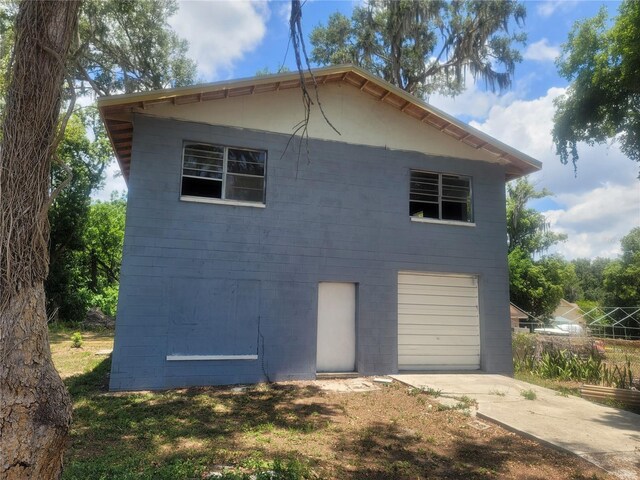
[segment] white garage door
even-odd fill
[[[406,272],[400,272],[398,278],[398,370],[445,370],[480,369],[480,345],[477,277],[473,276]]]

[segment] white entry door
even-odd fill
[[[316,368],[317,372],[353,372],[355,368],[355,339],[356,285],[352,283],[342,283],[320,282],[318,293],[317,360]]]

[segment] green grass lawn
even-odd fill
[[[131,392],[111,393],[107,391],[110,357],[99,352],[112,348],[112,334],[84,331],[82,348],[72,348],[71,331],[57,330],[50,335],[53,358],[73,398],[74,415],[69,444],[66,451],[63,478],[67,480],[147,479],[162,480],[221,478],[228,480],[371,479],[375,480],[560,478],[578,480],[611,478],[584,460],[548,448],[490,424],[476,429],[477,421],[458,409],[439,408],[436,392],[418,392],[396,383],[363,393],[324,392],[318,382],[291,382],[255,385],[241,388],[227,387],[194,388],[152,392]]]
[[[71,337],[76,330],[61,328],[56,328],[49,331],[50,345],[55,366],[63,379],[76,375],[88,373],[92,371],[106,359],[110,356],[109,355],[100,353],[112,350],[113,346],[113,331],[89,331],[81,332],[83,343],[80,348],[72,348],[72,344]]]

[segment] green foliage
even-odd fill
[[[83,340],[82,336],[80,332],[77,331],[72,334],[70,338],[72,343],[70,345],[74,348],[80,348],[83,344]]]
[[[85,0],[82,4],[79,18],[77,46],[68,59],[70,75],[74,80],[79,94],[85,94],[92,91],[99,96],[183,86],[194,83],[196,75],[196,64],[187,57],[188,43],[173,31],[166,21],[179,9],[176,0],[149,0],[143,1],[121,0]],[[0,31],[3,35],[0,44],[0,68],[6,67],[7,52],[10,48],[10,35],[4,35],[13,23],[17,11],[10,2],[0,3]],[[0,94],[4,78],[0,74]]]
[[[603,365],[602,360],[602,356],[594,352],[589,356],[585,358],[567,350],[553,349],[547,349],[542,354],[533,371],[538,375],[544,378],[558,378],[562,380],[577,380],[589,382],[597,382],[601,378]]]
[[[4,73],[7,71],[11,57],[11,55],[14,39],[14,28],[13,17],[16,13],[8,6],[4,9],[0,9],[0,111],[4,106],[4,98],[6,91],[6,87],[7,75]]]
[[[98,307],[106,314],[112,316],[116,314],[121,256],[124,230],[126,198],[115,193],[110,202],[96,202],[86,208],[80,216],[80,207],[85,207],[88,197],[80,197],[84,201],[76,203],[77,211],[52,219],[51,270],[45,286],[47,294],[48,307],[50,316],[57,311],[57,317],[66,322],[76,323],[82,321],[90,307]],[[68,218],[77,218],[75,223],[68,223]],[[57,200],[51,211],[57,212]]]
[[[525,252],[518,248],[508,254],[510,285],[510,298],[513,303],[536,317],[549,318],[558,305],[564,294],[564,286],[571,277],[571,270],[568,263],[558,256],[550,256],[537,261],[532,260]]]
[[[511,32],[509,28],[522,27],[526,14],[524,5],[515,1],[473,1],[467,0],[448,2],[437,0],[371,0],[364,5],[355,7],[351,19],[339,13],[333,13],[326,26],[318,26],[312,32],[310,38],[313,48],[311,56],[313,62],[323,65],[354,63],[414,95],[423,96],[436,92],[448,95],[459,94],[464,88],[464,79],[466,71],[492,88],[506,89],[510,86],[516,64],[522,60],[516,45],[525,43],[526,35],[519,31]]]
[[[623,362],[615,360],[608,352],[606,356],[593,346],[589,351],[572,344],[566,347],[553,344],[543,344],[539,347],[536,342],[536,336],[529,334],[518,334],[513,337],[513,350],[514,370],[520,377],[531,375],[543,379],[554,379],[564,381],[577,381],[619,388],[630,388],[639,386],[633,370],[631,355],[626,355]]]
[[[75,113],[68,122],[64,137],[58,149],[58,157],[69,169],[72,176],[71,181],[59,194],[49,210],[50,234],[50,262],[49,275],[46,281],[47,307],[49,314],[73,322],[77,322],[82,320],[90,302],[90,295],[85,288],[85,269],[83,264],[86,244],[83,234],[89,218],[91,192],[103,184],[103,172],[110,159],[110,150],[104,129],[94,108]],[[59,164],[54,164],[52,168],[53,185],[58,185],[68,178],[69,172]],[[87,135],[88,130],[94,138],[93,142]]]
[[[533,389],[528,389],[530,390],[524,390],[520,392],[520,395],[526,399],[532,401],[536,399],[537,398],[537,394],[536,393]]]
[[[530,201],[547,197],[553,194],[546,189],[538,190],[524,177],[507,184],[507,225],[508,245],[509,253],[518,248],[530,256],[542,253],[558,242],[566,240],[567,236],[550,231],[549,226],[544,215],[533,208],[527,207]]]
[[[605,268],[613,261],[606,258],[600,258],[592,259],[580,258],[572,261],[577,279],[576,283],[573,287],[577,294],[577,302],[583,310],[587,311],[596,306],[596,304],[603,305],[605,300],[604,275]]]
[[[196,64],[186,56],[188,43],[176,35],[167,23],[167,19],[174,15],[178,8],[176,0],[149,0],[145,1],[113,0],[107,2],[100,0],[88,0],[83,3],[79,23],[80,47],[74,55],[74,76],[101,96],[189,85],[195,81]]]
[[[624,0],[620,6],[617,17],[611,25],[604,6],[595,17],[575,24],[569,35],[557,64],[559,74],[571,82],[566,94],[556,100],[556,110],[554,119],[553,138],[562,163],[567,163],[570,158],[576,168],[578,158],[577,143],[583,141],[590,145],[603,142],[614,137],[620,142],[622,152],[632,160],[640,161],[640,93],[638,80],[640,72],[640,3],[634,0]]]
[[[290,69],[285,65],[281,65],[276,72],[272,72],[268,65],[256,71],[255,75],[258,76],[263,76],[275,74],[285,73],[290,72]]]
[[[576,276],[573,266],[558,256],[550,256],[537,260],[533,259],[534,255],[542,253],[554,244],[567,239],[566,235],[550,231],[544,215],[532,208],[526,207],[530,201],[552,195],[547,189],[539,191],[524,177],[507,185],[507,214],[508,258],[510,278],[510,299],[512,303],[535,316],[549,317],[565,294],[574,297],[571,286],[575,284]]]
[[[513,336],[512,342],[512,346],[514,366],[514,370],[518,372],[532,371],[535,363],[536,345],[535,337],[533,335],[524,333],[518,333]]]
[[[70,183],[57,196],[49,211],[50,233],[50,269],[46,283],[47,309],[50,316],[70,322],[82,321],[89,306],[99,306],[106,314],[115,315],[125,206],[125,199],[91,206],[91,194],[103,184],[105,167],[112,158],[112,151],[101,121],[95,108],[82,108],[75,112],[68,122],[64,137],[58,149],[59,162],[52,165],[52,185],[56,187],[71,179]],[[140,2],[125,0],[87,0],[82,3],[77,44],[68,61],[70,77],[75,80],[78,93],[85,94],[92,90],[99,96],[187,85],[195,79],[195,63],[186,57],[188,44],[174,33],[166,21],[178,10],[176,0],[151,0]],[[17,11],[13,3],[0,3],[0,95],[4,94],[4,82],[13,44],[12,27]]]
[[[623,306],[631,307],[640,306],[640,227],[636,227],[629,232],[621,241],[622,254],[620,259],[612,262],[605,268],[604,273],[605,301],[608,306]]]
[[[283,459],[277,458],[272,461],[267,461],[257,456],[255,456],[243,462],[243,467],[254,471],[251,474],[239,471],[236,469],[230,469],[222,472],[214,478],[219,478],[223,480],[301,480],[311,478],[311,473],[308,467],[303,463],[297,459],[293,458],[289,459]]]
[[[117,312],[117,305],[119,289],[119,283],[114,283],[116,284],[106,286],[100,289],[98,293],[96,293],[91,296],[90,305],[99,309],[108,316],[115,317]]]
[[[87,226],[84,232],[84,237],[86,248],[84,252],[85,260],[88,267],[88,286],[93,293],[93,306],[97,306],[108,315],[115,316],[118,292],[120,267],[122,256],[126,210],[126,197],[113,193],[110,202],[95,202],[90,208]]]
[[[601,381],[602,385],[615,388],[628,389],[635,388],[640,385],[639,381],[634,381],[635,378],[630,359],[628,357],[622,366],[616,364],[611,366],[605,365],[602,372]]]
[[[414,396],[424,394],[438,398],[437,397],[441,396],[442,392],[442,390],[429,387],[424,387],[422,388],[412,388],[409,390],[409,394]]]

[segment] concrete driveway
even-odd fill
[[[504,376],[477,373],[471,374],[399,374],[391,377],[416,388],[430,388],[441,391],[441,397],[450,398],[465,395],[478,401],[477,417],[498,423],[508,429],[558,448],[570,451],[580,456],[622,479],[629,480],[640,480],[640,415],[596,404],[574,396],[565,397],[552,390],[540,387]],[[536,396],[533,400],[526,399],[521,392],[533,390]]]

